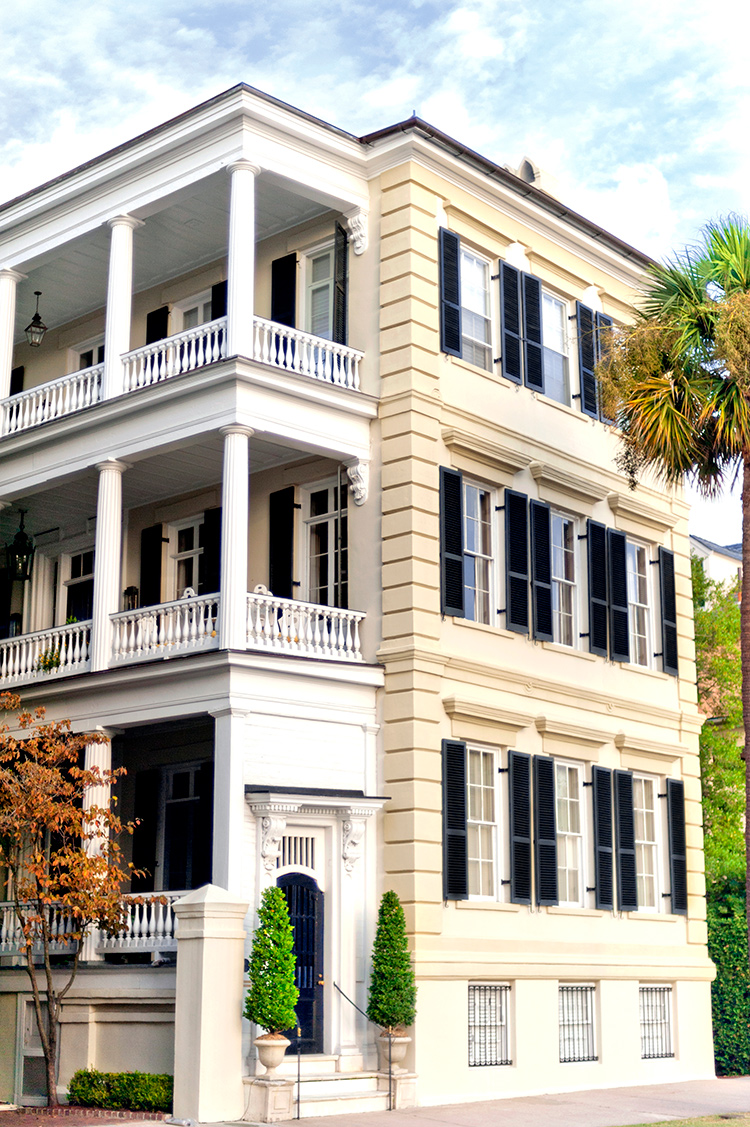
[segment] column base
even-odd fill
[[[245,1077],[243,1083],[245,1094],[245,1110],[242,1117],[243,1122],[264,1123],[271,1123],[279,1121],[290,1120],[294,1117],[294,1091],[296,1080],[289,1078],[268,1079]]]
[[[392,1085],[393,1109],[402,1109],[413,1108],[417,1106],[417,1074],[409,1073],[404,1069],[393,1070]],[[380,1073],[378,1077],[378,1090],[387,1092],[389,1079],[387,1073]]]

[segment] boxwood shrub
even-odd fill
[[[71,1079],[68,1090],[69,1103],[84,1107],[93,1107],[117,1110],[126,1109],[137,1111],[171,1112],[173,1095],[173,1076],[166,1074],[155,1074],[136,1072],[103,1073],[92,1069],[84,1069],[76,1072]]]
[[[717,1073],[721,1076],[746,1075],[750,1070],[750,985],[744,879],[725,875],[709,883],[707,892],[708,938],[709,954],[716,966],[717,976],[712,985],[712,998],[714,1047]]]

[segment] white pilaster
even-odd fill
[[[221,649],[245,650],[247,643],[247,585],[248,551],[249,473],[249,439],[253,432],[250,428],[235,425],[222,428],[224,447],[222,494],[222,516],[220,580],[219,641]]]
[[[122,215],[108,221],[111,231],[105,334],[105,353],[102,398],[111,398],[123,392],[123,367],[121,358],[130,348],[133,277],[133,230],[143,223],[132,216]]]
[[[112,631],[110,615],[119,611],[122,510],[122,473],[127,468],[125,464],[114,459],[98,464],[99,477],[95,547],[94,581],[91,648],[91,671],[107,669],[111,655],[111,641]]]
[[[242,894],[248,881],[244,846],[246,807],[244,792],[244,762],[247,718],[244,712],[227,709],[215,712],[214,767],[214,801],[212,882],[237,895]]]
[[[26,276],[12,269],[2,269],[0,273],[0,400],[7,398],[9,394],[13,354],[16,296],[17,284]]]
[[[230,195],[230,212],[228,246],[227,319],[227,355],[252,357],[253,349],[254,282],[255,278],[255,178],[261,169],[248,160],[240,160],[227,166],[231,176]]]

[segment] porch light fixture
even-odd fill
[[[20,525],[12,544],[6,546],[6,556],[8,569],[10,573],[11,580],[26,581],[31,577],[33,559],[35,550],[33,542],[24,529],[25,510],[20,510]]]
[[[47,326],[43,322],[39,313],[39,299],[41,295],[42,291],[34,291],[36,298],[36,310],[31,321],[24,331],[28,342],[31,347],[39,347],[47,330]]]

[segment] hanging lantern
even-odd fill
[[[47,326],[43,322],[39,313],[39,299],[41,295],[41,291],[34,291],[37,300],[36,305],[36,310],[31,321],[24,331],[28,342],[31,347],[39,347],[47,330]]]
[[[30,579],[34,554],[34,546],[33,541],[24,530],[24,520],[26,510],[20,510],[20,525],[12,543],[6,546],[6,556],[8,569],[12,580],[25,581]]]

